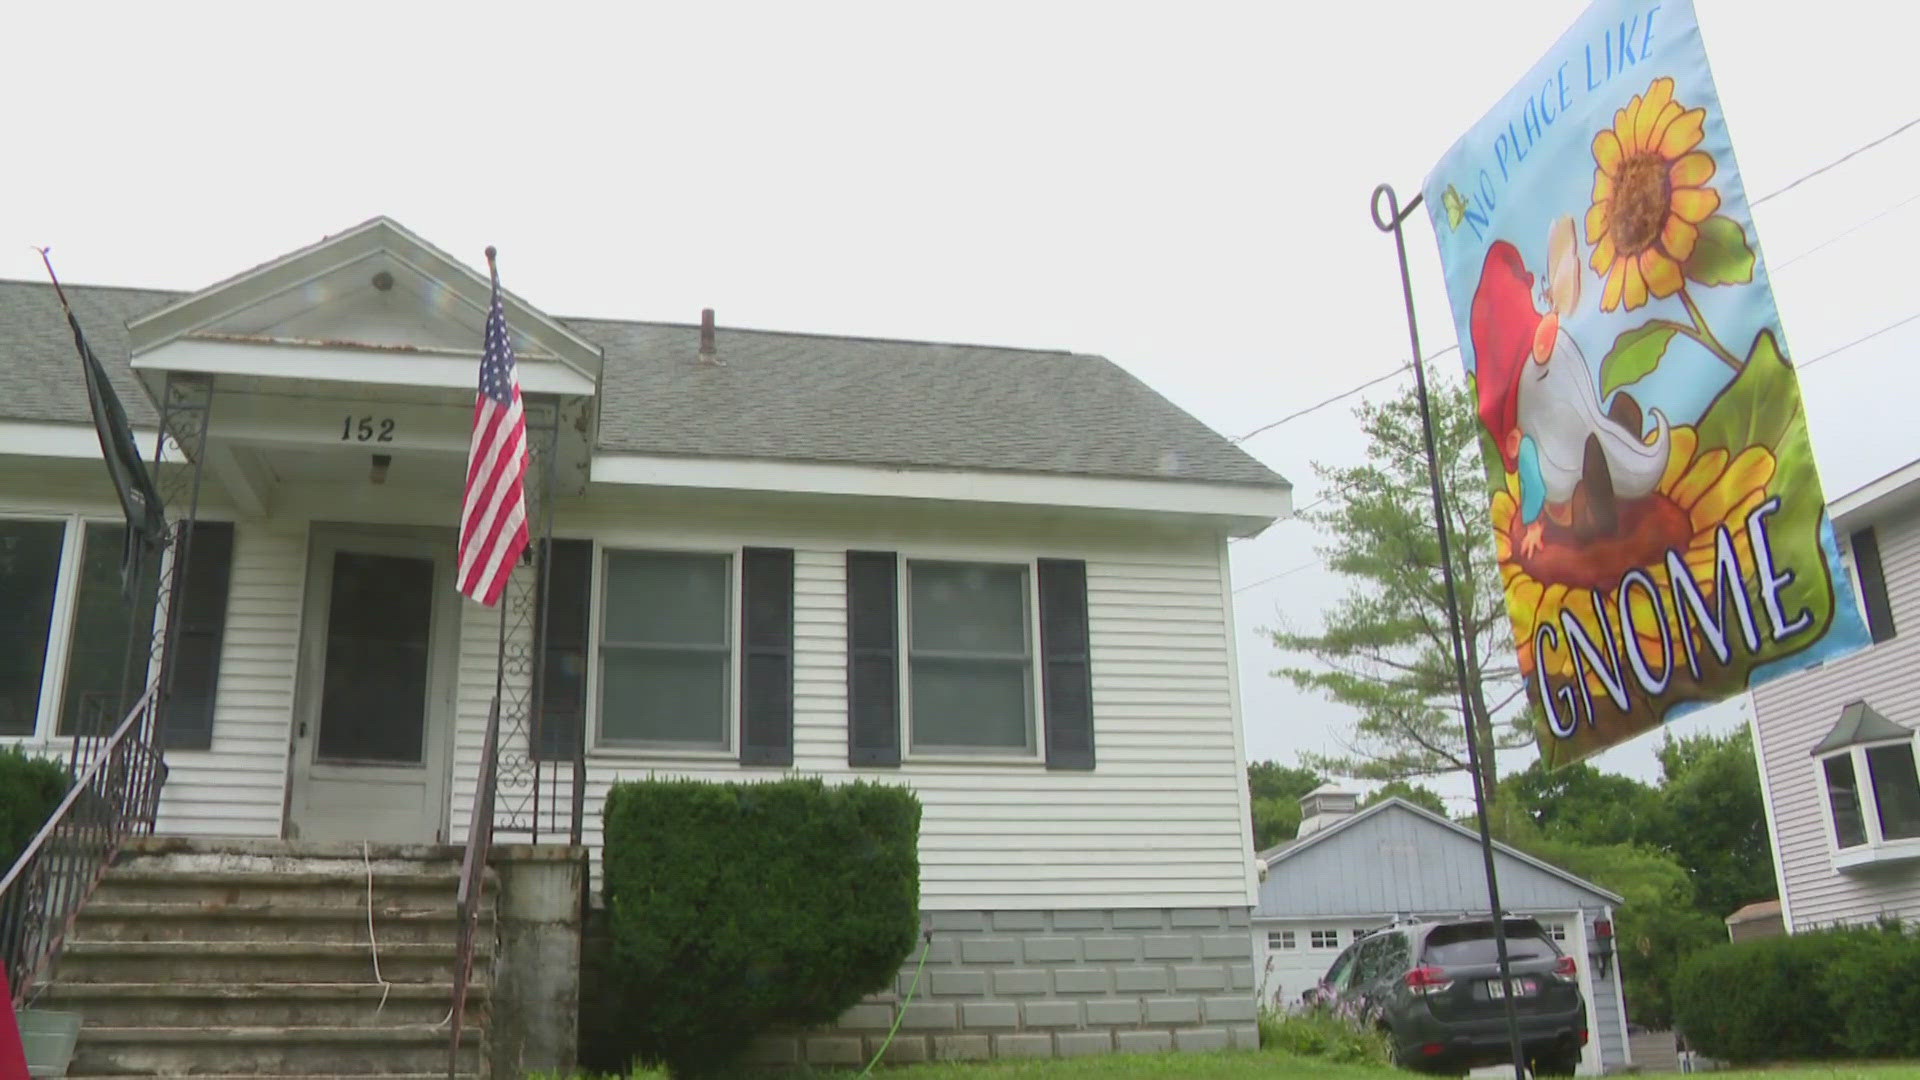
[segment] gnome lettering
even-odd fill
[[[1594,681],[1617,711],[1631,710],[1635,688],[1652,699],[1668,691],[1678,665],[1684,664],[1692,681],[1701,682],[1709,673],[1702,666],[1709,661],[1724,668],[1734,662],[1735,633],[1748,655],[1758,654],[1763,646],[1759,616],[1743,582],[1755,579],[1770,641],[1778,645],[1814,628],[1814,614],[1803,608],[1788,616],[1780,594],[1795,580],[1794,572],[1776,564],[1767,522],[1782,506],[1776,495],[1748,514],[1742,526],[1755,563],[1750,571],[1741,564],[1731,530],[1725,524],[1717,527],[1712,595],[1710,601],[1679,552],[1665,552],[1666,588],[1662,589],[1646,569],[1626,572],[1609,597],[1605,589],[1592,589],[1593,615],[1592,625],[1565,608],[1558,624],[1541,623],[1532,640],[1536,686],[1551,732],[1560,739],[1574,737],[1580,724],[1596,725]],[[1571,654],[1573,676],[1557,687],[1547,674],[1558,658]],[[1648,638],[1658,638],[1659,648],[1649,652]],[[1615,627],[1610,611],[1618,614],[1620,625]]]

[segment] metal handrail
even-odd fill
[[[482,750],[480,768],[456,898],[459,926],[458,950],[455,961],[448,1068],[448,1077],[454,1077],[457,1071],[466,1000],[471,978],[477,931],[477,918],[484,890],[484,880],[493,832],[497,769],[496,751],[500,724],[501,701],[497,692],[490,708]]]
[[[75,781],[33,840],[0,880],[0,962],[4,962],[17,1009],[24,1005],[32,988],[54,961],[82,905],[87,901],[128,836],[152,833],[166,767],[156,739],[158,685],[144,693],[109,737],[97,742],[76,734]],[[82,751],[77,742],[83,738],[89,743]]]

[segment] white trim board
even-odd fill
[[[1254,535],[1275,521],[1292,515],[1291,489],[1191,482],[1019,473],[1003,473],[744,459],[675,457],[602,452],[595,455],[590,474],[592,483],[883,498],[962,503],[986,503],[1234,518],[1233,535]]]

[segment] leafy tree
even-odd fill
[[[1393,797],[1397,797],[1443,817],[1447,814],[1444,800],[1436,793],[1425,786],[1401,780],[1395,780],[1384,784],[1362,802],[1360,807],[1364,808]]]
[[[1660,845],[1660,828],[1664,811],[1658,789],[1633,778],[1601,771],[1585,762],[1550,770],[1538,758],[1525,769],[1504,778],[1501,793],[1515,811],[1524,814],[1544,838],[1602,845],[1642,842]]]
[[[1369,442],[1368,464],[1354,467],[1314,466],[1331,493],[1322,509],[1301,514],[1332,539],[1319,550],[1330,567],[1354,581],[1350,593],[1326,612],[1319,632],[1268,631],[1279,649],[1313,661],[1275,673],[1358,712],[1344,756],[1307,758],[1307,764],[1334,774],[1374,780],[1404,780],[1469,771],[1468,741],[1462,724],[1418,400],[1412,389],[1380,405],[1364,404],[1355,412]],[[1489,495],[1473,394],[1464,384],[1440,382],[1432,386],[1434,423],[1463,626],[1469,708],[1488,798],[1495,798],[1495,750],[1522,747],[1532,736],[1489,521]]]
[[[1250,763],[1247,771],[1256,851],[1260,851],[1293,838],[1297,832],[1302,816],[1299,800],[1326,781],[1322,775],[1310,769],[1283,765],[1270,761]]]
[[[1743,728],[1729,735],[1706,734],[1677,740],[1669,737],[1658,750],[1664,777],[1661,793],[1667,826],[1663,844],[1691,873],[1701,911],[1721,919],[1745,904],[1777,896],[1765,807],[1749,731]]]

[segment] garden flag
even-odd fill
[[[1859,648],[1867,638],[1827,520],[1798,387],[1690,0],[1598,0],[1504,100],[1448,152],[1424,184],[1465,364],[1474,383],[1501,572],[1522,670],[1538,719],[1541,754],[1551,767],[1572,762],[1767,679]]]

